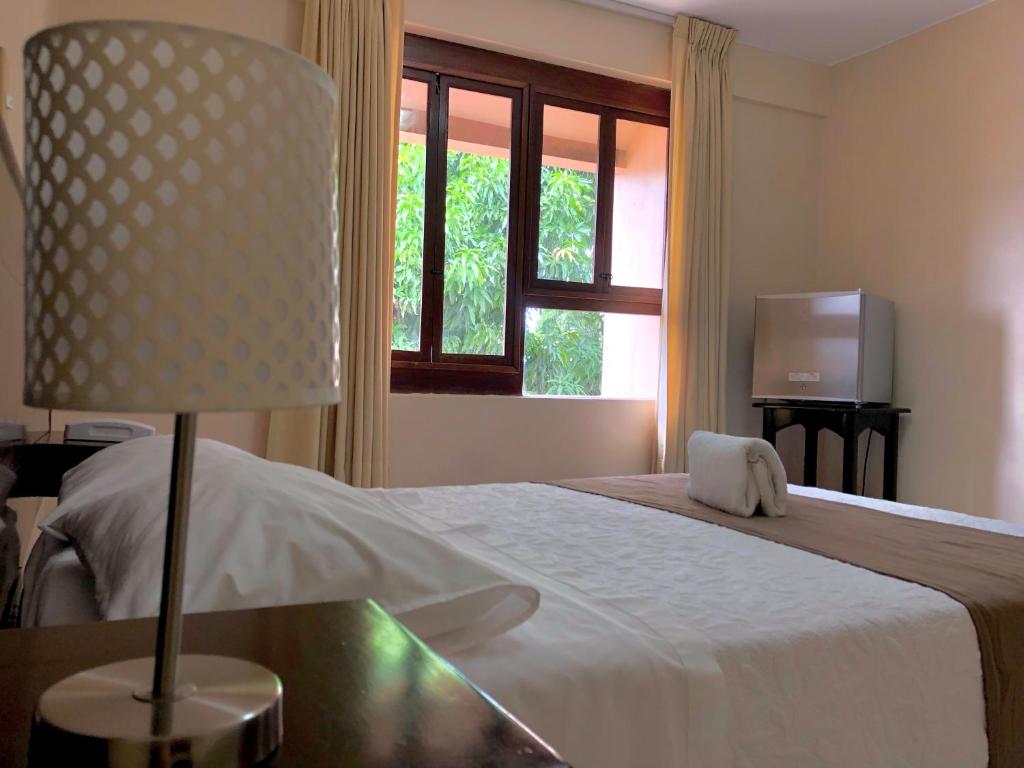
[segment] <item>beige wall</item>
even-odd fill
[[[829,105],[829,68],[737,45],[733,60],[735,103],[734,221],[727,390],[729,430],[740,433],[760,434],[760,424],[750,404],[753,299],[756,294],[781,290],[812,290],[817,242],[823,120]],[[582,69],[667,87],[671,79],[671,28],[666,25],[564,0],[406,0],[407,24],[412,31]],[[581,471],[590,463],[616,473],[647,465],[650,450],[645,441],[654,429],[654,408],[636,412],[634,419],[619,421],[619,407],[596,402],[588,412],[613,428],[594,432],[595,440],[579,442]],[[399,447],[395,439],[405,416],[404,396],[393,396],[392,473],[396,483],[406,482],[409,457],[450,449],[434,445],[433,435],[425,431],[400,429],[409,444]],[[512,435],[547,434],[549,417],[563,427],[579,428],[565,410],[565,403],[557,400],[552,409],[493,407],[495,413],[509,416],[504,425]],[[478,439],[470,424],[458,420],[448,429],[468,447]],[[618,455],[616,468],[608,463],[607,444],[613,440],[636,448],[636,453]],[[557,448],[536,441],[534,461],[561,461]],[[497,461],[507,458],[513,466],[522,466],[513,454],[492,446],[487,455]],[[455,396],[445,401],[448,407],[478,408],[478,400]]]
[[[26,423],[31,430],[45,428],[46,415],[26,408],[21,404],[23,311],[23,272],[21,238],[23,220],[19,191],[6,172],[4,164],[0,161],[0,362],[0,419]],[[0,91],[11,96],[14,108],[8,109],[0,102],[0,115],[20,163],[23,141],[23,96],[21,50],[26,39],[45,24],[45,4],[7,0],[0,0],[0,45],[3,49],[2,81]]]
[[[896,402],[913,408],[901,446],[900,499],[1024,522],[1024,210],[1024,50],[1020,43],[1024,5],[1016,0],[999,0],[976,11],[834,68],[832,112],[826,130],[824,204],[818,285],[823,289],[864,287],[894,300],[897,307]]]
[[[737,146],[750,140],[752,151],[739,150],[736,165],[736,207],[731,352],[740,362],[730,374],[730,419],[749,431],[749,374],[741,360],[751,332],[748,310],[754,294],[783,285],[796,289],[806,261],[814,254],[815,222],[807,213],[807,183],[817,175],[819,118],[827,109],[826,68],[739,46],[734,61],[737,100],[736,123]],[[396,484],[421,483],[435,473],[434,482],[460,482],[647,471],[655,417],[652,403],[493,398],[392,396],[393,476]],[[671,33],[669,26],[563,0],[406,0],[407,19],[410,30],[666,87],[670,81]],[[299,42],[302,4],[293,0],[178,0],[174,3],[152,0],[46,0],[47,18],[51,23],[98,17],[133,17],[180,21],[223,28],[294,48]],[[260,452],[266,437],[266,415],[257,414],[202,416],[200,432]],[[172,426],[166,417],[145,417],[164,432]],[[445,424],[440,442],[429,413]],[[1,343],[20,347],[20,338],[7,338]],[[473,472],[453,471],[464,462]],[[22,4],[4,0],[4,7]],[[20,255],[13,261],[20,272]]]
[[[23,45],[30,36],[48,24],[49,0],[0,0],[0,48],[4,49],[2,67],[3,72],[0,90],[13,98],[13,110],[0,104],[0,117],[6,125],[20,157],[23,140],[23,90],[21,59]]]
[[[299,45],[303,5],[293,0],[176,0],[172,2],[157,0],[52,0],[33,2],[4,0],[0,6],[0,44],[17,48],[19,57],[23,40],[43,26],[93,18],[140,18],[188,23],[224,29],[294,49]],[[44,429],[47,422],[46,412],[21,406],[22,304],[21,294],[23,268],[20,235],[21,210],[9,203],[17,200],[5,178],[0,184],[0,319],[3,358],[12,361],[10,371],[5,367],[0,389],[0,418],[12,418],[27,423],[31,429]],[[268,416],[260,413],[203,414],[199,421],[199,435],[228,442],[257,453],[265,450]],[[19,88],[16,94],[15,120],[8,122],[20,158],[22,148],[21,121],[23,117],[21,103],[23,97]],[[148,413],[125,416],[152,424],[161,432],[173,432],[173,417]],[[53,426],[59,430],[66,422],[91,417],[84,413],[56,412]],[[7,56],[7,80],[20,83],[21,73],[20,60]],[[12,111],[6,111],[5,120],[11,117]]]
[[[498,397],[393,395],[391,401],[391,479],[394,486],[538,479],[597,474],[588,467],[600,467],[611,474],[649,471],[655,423],[653,403],[624,408],[623,401],[552,400]],[[562,0],[406,0],[406,27],[413,32],[626,79],[665,86],[669,78],[671,32],[668,26]]]
[[[1024,101],[1019,83],[1024,57],[1014,32],[1024,27],[1024,6],[1014,0],[997,2],[831,70],[739,45],[734,54],[735,119],[734,250],[730,305],[728,424],[730,431],[758,434],[757,414],[749,408],[752,301],[757,292],[864,287],[898,302],[896,399],[916,409],[905,430],[901,461],[901,499],[1024,521],[1018,500],[1024,487],[1024,406],[1020,405],[1024,371],[1024,305],[1019,299],[1024,283],[1024,148]],[[560,474],[634,471],[647,465],[654,412],[650,404],[396,395],[392,398],[395,483],[456,482],[526,478],[555,466]],[[671,30],[662,24],[560,0],[406,0],[411,30],[653,84],[668,84]],[[27,36],[46,23],[109,15],[157,18],[220,27],[294,48],[298,42],[303,4],[294,0],[136,0],[0,0],[0,45],[6,49],[6,86],[15,97],[16,111],[0,111],[21,148],[20,47]],[[20,217],[10,204],[12,191],[0,186],[0,351],[9,363],[0,386],[0,417],[24,418],[38,428],[46,419],[19,406],[20,309]],[[209,435],[260,451],[265,437],[265,415],[204,415],[200,429]],[[162,431],[171,428],[167,417],[151,417]],[[432,424],[445,423],[440,443]],[[836,480],[822,465],[827,483]]]
[[[147,19],[187,23],[227,30],[275,44],[297,49],[300,41],[303,3],[299,0],[142,0],[0,0],[0,45],[5,51],[3,91],[13,95],[15,106],[13,110],[0,109],[19,154],[22,146],[23,95],[21,59],[21,49],[26,39],[43,27],[78,20],[102,18],[124,18]]]
[[[441,395],[393,395],[391,401],[392,486],[402,486],[553,480],[571,477],[647,473],[650,469],[654,432],[653,401]]]
[[[727,397],[727,430],[733,434],[761,435],[760,413],[751,407],[753,346],[754,299],[758,294],[804,291],[813,289],[817,251],[822,143],[826,120],[800,112],[737,100],[735,107],[733,217],[733,264],[730,274]]]
[[[0,420],[11,420],[29,424],[34,429],[40,427],[33,419],[34,413],[22,405],[23,350],[23,293],[24,289],[21,234],[23,222],[21,194],[8,174],[4,164],[0,161],[0,361]],[[45,414],[41,423],[45,427]]]
[[[184,23],[224,30],[296,50],[300,44],[303,7],[301,0],[168,0],[45,0],[49,7],[49,23],[56,24],[88,19],[109,18],[142,19]]]
[[[830,72],[828,67],[803,61],[789,57],[739,44],[733,47],[732,66],[734,95],[736,99],[784,108],[810,115],[823,116],[828,113],[830,102]]]
[[[664,86],[670,80],[671,30],[667,25],[565,0],[405,0],[407,29],[421,34],[632,80]]]
[[[52,7],[52,23],[60,23],[93,18],[139,18],[192,24],[225,30],[295,50],[300,45],[303,3],[295,0],[200,0],[133,0],[129,3],[119,0],[48,0]],[[199,417],[199,435],[234,444],[261,455],[265,450],[269,416],[265,413],[238,413],[234,414],[204,414]],[[173,431],[173,418],[163,415],[149,415],[139,419],[154,424],[161,433]],[[80,418],[82,414],[61,414],[55,421]]]
[[[733,51],[734,121],[733,225],[732,262],[730,271],[726,393],[727,431],[733,434],[761,436],[761,413],[751,407],[754,301],[759,294],[809,290],[813,289],[818,245],[824,131],[830,103],[830,75],[829,68],[738,44]],[[780,436],[780,449],[791,477],[800,477],[798,435],[786,433]]]
[[[406,26],[413,32],[668,88],[671,82],[671,26],[662,23],[567,0],[406,0]],[[734,90],[736,98],[779,106],[818,115],[826,114],[829,102],[829,68],[738,44],[733,53]]]

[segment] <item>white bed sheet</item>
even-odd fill
[[[95,595],[93,578],[72,547],[44,531],[36,541],[24,570],[24,587],[20,621],[22,626],[30,627],[90,623],[101,619]]]
[[[941,593],[805,552],[662,511],[547,486],[525,484],[391,491],[403,504],[434,521],[435,528],[467,526],[462,532],[539,572],[588,595],[592,602],[630,614],[673,644],[685,643],[695,631],[710,645],[724,679],[728,717],[725,758],[720,764],[743,768],[895,768],[902,765],[935,768],[982,768],[988,762],[979,653],[973,625],[964,607]],[[465,654],[452,660],[529,724],[537,727],[572,759],[577,753],[569,730],[558,720],[543,722],[531,718],[532,700],[522,698],[517,678],[531,665],[530,653],[494,659]],[[830,492],[791,486],[790,491],[958,524],[1024,535],[1023,528],[953,513],[861,499]],[[622,702],[659,720],[656,703]],[[587,753],[578,766],[613,766],[598,754]],[[643,765],[687,765],[652,761]]]
[[[681,516],[544,485],[516,484],[393,490],[379,492],[454,544],[542,589],[541,609],[530,621],[482,647],[451,656],[455,664],[579,768],[776,768],[895,768],[899,766],[982,768],[988,763],[980,664],[974,627],[964,607],[938,592]],[[26,593],[39,624],[86,620],[91,614],[81,586],[88,575],[67,549],[64,554],[29,566]],[[891,512],[1024,536],[1022,526],[791,485],[789,492],[855,503]]]
[[[515,695],[516,713],[528,712],[530,728],[551,744],[549,733],[558,736],[558,746],[577,768],[608,766],[722,766],[724,717],[712,705],[725,703],[721,675],[710,649],[697,634],[687,637],[685,627],[678,628],[681,652],[627,613],[611,611],[574,590],[537,572],[529,572],[529,582],[541,589],[544,594],[537,612],[522,626],[458,658],[475,660],[476,665],[501,671],[502,691],[495,691],[476,681],[508,709],[504,694]],[[25,626],[85,623],[100,619],[90,575],[72,548],[50,537],[49,544],[33,551],[34,562],[27,568],[23,622]],[[520,575],[524,569],[485,546],[450,530],[446,536],[459,546],[487,556],[497,569]]]

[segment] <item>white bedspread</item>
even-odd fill
[[[979,652],[972,622],[963,606],[939,592],[767,541],[658,510],[542,485],[520,484],[385,491],[432,522],[435,530],[456,527],[448,536],[491,548],[526,568],[583,595],[589,605],[632,618],[684,655],[699,636],[712,651],[723,676],[727,724],[723,755],[692,752],[688,761],[681,744],[647,740],[648,728],[635,741],[629,733],[606,733],[617,717],[670,729],[674,721],[663,702],[677,699],[667,686],[616,688],[615,715],[582,729],[570,695],[599,696],[598,688],[578,687],[575,671],[590,666],[569,654],[565,688],[532,678],[540,655],[535,645],[542,622],[530,622],[512,632],[500,650],[454,656],[453,662],[559,749],[579,768],[623,768],[627,766],[734,766],[738,768],[982,768],[988,763]],[[896,513],[1024,535],[1024,529],[996,521],[793,486],[789,492],[858,503]],[[623,740],[645,758],[629,760],[607,748]],[[708,722],[690,723],[690,736]],[[631,677],[624,672],[616,678],[627,686]]]
[[[987,760],[980,664],[974,628],[964,607],[938,592],[671,513],[544,485],[520,484],[379,491],[396,503],[396,514],[411,514],[450,541],[542,590],[541,608],[528,622],[479,648],[450,656],[456,666],[580,768],[984,768]],[[792,486],[789,492],[858,503],[892,512],[1021,535],[1024,528],[989,520]],[[44,578],[25,587],[38,615],[60,620]],[[52,572],[68,579],[71,564],[56,560]]]

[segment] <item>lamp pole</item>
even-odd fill
[[[152,697],[156,701],[175,699],[177,663],[180,648],[183,605],[183,594],[187,544],[187,535],[197,418],[196,413],[178,413],[175,419],[175,435],[173,447],[167,525],[165,543],[161,597]],[[182,695],[188,695],[189,691],[182,691]]]

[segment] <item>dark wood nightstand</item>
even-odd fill
[[[13,470],[17,476],[8,498],[43,497],[58,497],[63,476],[66,472],[93,454],[109,446],[107,442],[64,442],[63,432],[57,431],[29,432],[25,440],[0,442],[0,465]],[[4,560],[0,566],[0,628],[15,623],[19,589],[17,581],[20,575],[13,565]],[[25,538],[26,531],[31,530],[35,519],[17,520],[18,525],[3,529],[0,534],[4,539],[0,547],[20,548],[23,558],[31,546],[32,537]]]
[[[107,447],[111,443],[97,442],[64,442],[62,431],[28,433],[27,439],[23,441],[0,443],[0,464],[10,467],[17,475],[17,479],[9,497],[49,497],[58,495],[62,478],[65,472],[83,461],[91,455]]]
[[[284,685],[284,742],[270,766],[301,768],[568,768],[567,764],[534,735],[372,601],[355,601],[187,615],[182,650],[239,657],[263,664],[278,674]],[[156,630],[155,618],[75,626],[0,630],[0,716],[4,737],[0,741],[0,765],[18,767],[26,765],[32,715],[37,698],[50,685],[72,673],[117,660],[152,655]]]

